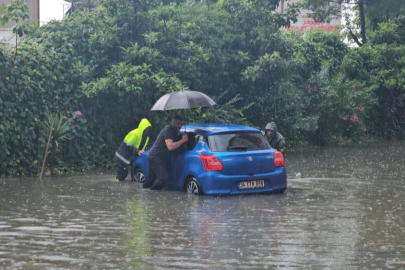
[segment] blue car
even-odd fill
[[[287,177],[283,154],[273,149],[262,134],[260,130],[246,126],[229,124],[194,124],[183,127],[182,132],[187,132],[189,136],[189,142],[173,152],[172,159],[169,170],[170,174],[167,189],[182,191],[196,195],[218,195],[264,193],[283,193],[287,187]],[[148,170],[147,151],[134,162],[132,181],[144,182]]]

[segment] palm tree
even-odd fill
[[[50,170],[52,174],[54,166],[55,165],[55,161],[58,162],[61,155],[62,147],[60,147],[62,143],[71,139],[71,132],[70,128],[71,124],[71,121],[64,119],[67,118],[57,114],[51,114],[47,113],[47,118],[42,124],[42,131],[46,137],[47,132],[52,128],[53,131],[50,144],[50,147],[45,155],[50,155]]]

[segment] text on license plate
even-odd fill
[[[239,182],[238,187],[240,190],[245,189],[250,189],[263,188],[265,187],[264,182],[264,180],[256,180],[254,181],[247,181]]]

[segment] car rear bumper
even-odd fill
[[[287,178],[286,171],[285,167],[279,167],[274,171],[270,173],[257,174],[253,175],[224,175],[220,172],[205,172],[197,177],[199,183],[203,191],[204,195],[225,195],[240,194],[263,193],[271,193],[284,192],[287,187]],[[264,188],[249,189],[239,190],[238,186],[240,181],[252,181],[254,180],[264,180]]]

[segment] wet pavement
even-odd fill
[[[405,269],[405,216],[404,212],[405,190],[405,144],[397,141],[351,147],[314,148],[287,154],[289,186],[286,194],[216,197],[196,197],[177,192],[163,192],[143,190],[138,183],[114,183],[112,175],[98,175],[71,177],[46,178],[41,182],[35,179],[14,179],[0,180],[0,269],[292,269]]]

